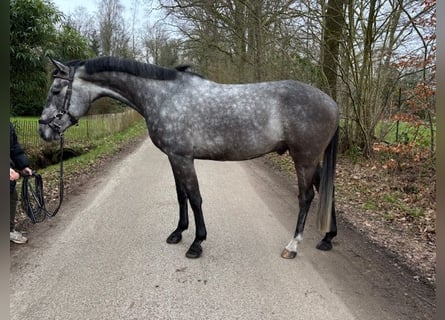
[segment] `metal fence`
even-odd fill
[[[81,140],[99,138],[127,129],[132,124],[143,119],[141,115],[134,110],[130,109],[120,113],[93,115],[83,117],[79,120],[79,124],[71,127],[65,132],[65,138],[69,140]],[[37,119],[22,119],[18,118],[11,121],[14,125],[20,142],[23,147],[39,147],[47,143],[40,138],[38,131],[39,124]]]

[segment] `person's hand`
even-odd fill
[[[27,167],[23,169],[22,172],[23,174],[31,176],[33,173],[32,169],[31,169],[28,167]]]
[[[20,178],[20,177],[19,173],[14,170],[15,169],[10,168],[10,181],[14,181]]]

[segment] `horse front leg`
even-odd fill
[[[189,224],[188,213],[187,198],[187,194],[185,188],[181,183],[175,172],[173,172],[176,186],[177,196],[179,207],[179,220],[177,228],[170,234],[166,241],[167,243],[172,244],[176,244],[180,242],[182,238],[182,232],[187,229]]]
[[[303,233],[308,212],[310,208],[311,203],[314,197],[315,193],[313,189],[313,180],[315,169],[315,167],[297,167],[296,162],[295,164],[297,173],[299,193],[298,197],[299,201],[299,211],[297,224],[294,236],[289,243],[282,252],[281,257],[288,259],[292,259],[296,257],[297,253],[297,248],[299,244],[303,239]]]
[[[169,158],[175,178],[175,180],[180,187],[178,194],[178,199],[181,209],[181,201],[184,201],[184,196],[183,192],[185,192],[185,203],[188,198],[194,215],[196,230],[195,238],[192,244],[186,254],[186,257],[191,258],[197,258],[201,256],[202,252],[201,242],[207,239],[206,238],[207,233],[202,211],[202,199],[200,194],[198,182],[194,166],[193,159],[180,156],[170,155]],[[186,219],[183,217],[184,211],[180,211],[180,221],[177,228],[169,238],[174,234],[177,235],[182,233],[180,225],[182,219],[185,224]],[[188,223],[188,217],[187,219],[187,225]]]

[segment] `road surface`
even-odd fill
[[[321,236],[314,226],[314,209],[310,214],[297,258],[293,260],[281,259],[280,253],[293,234],[298,212],[296,183],[293,179],[272,171],[260,160],[237,162],[196,161],[196,165],[203,201],[203,208],[208,234],[207,240],[203,244],[203,256],[197,260],[186,259],[185,254],[194,237],[194,219],[190,211],[190,229],[184,233],[182,242],[176,245],[167,244],[165,240],[177,224],[178,212],[174,182],[167,158],[146,139],[137,149],[87,184],[84,191],[67,197],[58,216],[30,228],[28,245],[11,245],[10,312],[12,320],[161,319],[301,319],[360,320],[432,319],[435,307],[431,290],[415,282],[410,275],[398,267],[379,250],[371,246],[346,225],[341,225],[332,252],[322,252],[314,249]]]

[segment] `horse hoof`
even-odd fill
[[[333,247],[331,242],[323,241],[324,240],[320,241],[317,245],[316,248],[323,251],[330,251],[332,248]]]
[[[295,251],[289,251],[288,249],[284,249],[282,253],[281,252],[281,257],[287,259],[293,259],[297,256],[297,252]]]
[[[179,243],[182,239],[182,235],[180,233],[176,233],[174,232],[167,238],[166,242],[170,244],[175,244]]]
[[[195,244],[192,244],[188,251],[187,250],[186,257],[191,259],[195,259],[200,257],[202,253],[202,248],[200,244],[199,244],[193,243]]]

